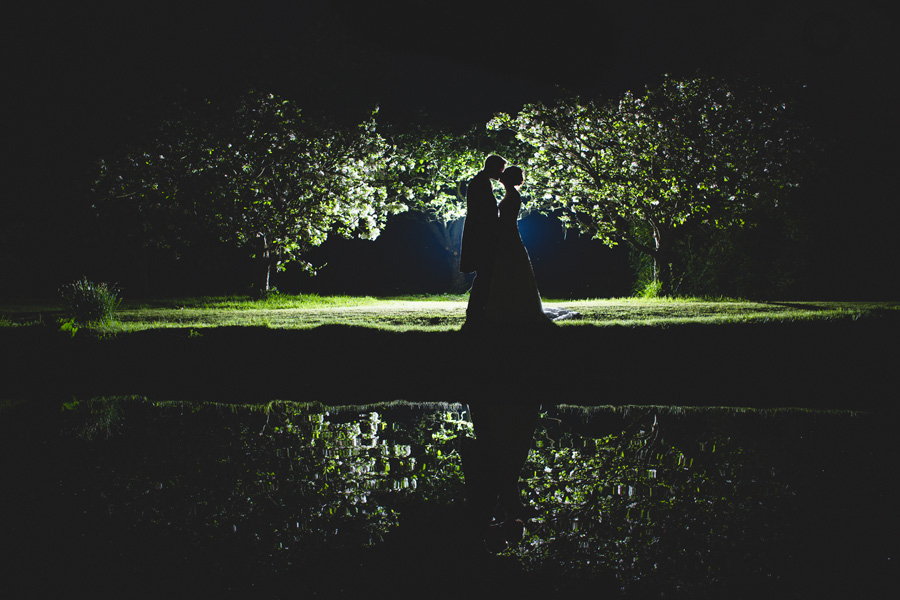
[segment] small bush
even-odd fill
[[[67,315],[78,323],[85,323],[111,320],[113,313],[120,303],[119,290],[115,287],[102,282],[94,283],[83,277],[81,279],[61,287],[59,291],[63,302],[63,307]]]
[[[659,298],[662,285],[660,281],[652,281],[645,283],[642,289],[638,290],[637,297],[647,299]]]

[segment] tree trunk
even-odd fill
[[[655,250],[652,254],[654,265],[654,282],[659,284],[658,296],[670,296],[672,293],[672,279],[671,264],[672,256],[668,239],[669,235],[664,235],[664,231],[654,225],[654,234]]]
[[[270,290],[271,272],[272,262],[269,247],[266,238],[263,236],[261,240],[262,247],[258,257],[260,265],[260,277],[258,295],[263,296],[268,294]]]
[[[260,286],[261,293],[264,295],[268,294],[270,290],[271,264],[266,256],[263,265]]]
[[[667,253],[654,253],[653,257],[654,263],[654,282],[659,284],[658,296],[669,296],[672,292],[672,279],[670,258]]]

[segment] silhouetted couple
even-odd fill
[[[475,271],[476,275],[471,288],[466,317],[465,329],[480,329],[488,325],[521,326],[525,327],[535,324],[547,325],[553,322],[545,315],[528,253],[522,241],[517,225],[521,202],[519,187],[524,183],[524,174],[521,168],[514,166],[506,167],[506,159],[492,154],[486,159],[483,169],[470,181],[467,191],[467,212],[464,226],[460,258],[460,271],[466,273]],[[498,206],[493,190],[491,180],[498,180],[504,186],[505,194]]]

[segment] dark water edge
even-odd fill
[[[455,405],[331,407],[280,402],[264,407],[153,401],[141,397],[80,399],[70,396],[56,401],[6,401],[0,408],[0,434],[4,480],[1,518],[0,595],[5,598],[87,597],[282,598],[378,596],[451,598],[480,592],[514,597],[737,598],[892,597],[896,589],[898,523],[894,478],[898,456],[894,422],[875,412],[656,407],[545,407],[523,475],[523,495],[536,510],[521,545],[502,554],[489,553],[466,517],[460,443],[469,433],[464,407]]]
[[[698,325],[690,324],[668,327],[578,326],[540,332],[495,332],[479,336],[458,332],[395,332],[348,326],[324,326],[309,330],[281,330],[258,327],[228,327],[204,329],[162,329],[122,334],[106,339],[79,334],[72,338],[50,327],[0,327],[0,373],[5,397],[48,398],[138,394],[158,398],[254,404],[277,400],[308,402],[327,398],[332,405],[401,401],[467,403],[473,396],[535,399],[549,404],[606,405],[644,404],[655,405],[785,407],[896,411],[899,318],[891,313],[855,320]]]

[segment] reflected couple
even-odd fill
[[[461,453],[469,518],[490,551],[499,552],[519,542],[524,535],[526,522],[534,515],[534,509],[522,502],[519,485],[519,478],[529,453],[533,435],[539,420],[540,405],[532,403],[513,404],[506,402],[470,402],[468,406],[476,438],[464,438]]]

